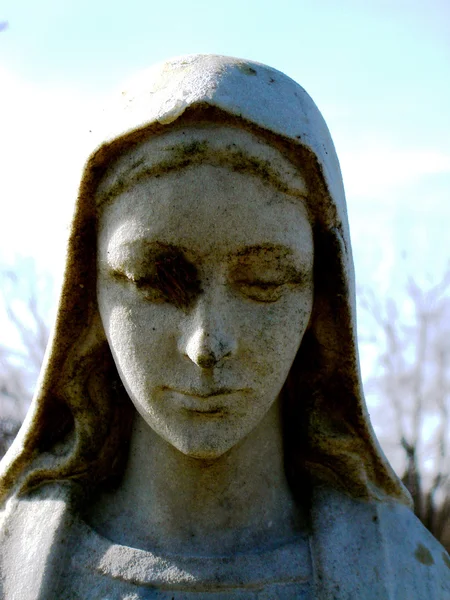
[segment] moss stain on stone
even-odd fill
[[[141,158],[137,160],[131,165],[130,171],[138,168],[144,164],[144,158]]]
[[[431,553],[426,546],[420,543],[417,546],[414,556],[417,560],[424,565],[429,566],[433,565],[434,561],[433,557]]]
[[[178,145],[171,148],[173,158],[175,159],[182,160],[187,158],[191,158],[205,155],[207,151],[208,147],[208,143],[206,141],[194,140],[188,143]]]
[[[127,171],[121,174],[111,188],[99,196],[97,202],[97,208],[99,208],[141,181],[149,177],[157,177],[192,166],[206,164],[227,167],[236,172],[247,173],[257,177],[266,184],[271,185],[283,193],[287,193],[293,196],[303,196],[294,189],[290,188],[285,184],[277,171],[273,169],[269,161],[259,159],[244,152],[233,144],[227,146],[226,150],[211,149],[207,141],[198,139],[187,143],[178,144],[168,148],[168,155],[166,159],[155,165],[140,169],[138,168],[140,161],[135,162]]]
[[[257,71],[252,67],[248,66],[250,65],[242,64],[238,64],[237,67],[242,73],[253,76],[257,75]]]

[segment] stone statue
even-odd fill
[[[354,280],[344,192],[337,157],[325,122],[305,91],[282,73],[261,64],[218,56],[199,55],[177,59],[142,74],[103,121],[111,127],[87,162],[80,186],[56,325],[47,359],[31,410],[1,469],[1,597],[7,600],[229,599],[448,600],[450,596],[450,557],[412,513],[408,494],[388,464],[371,429],[361,387],[355,332]]]

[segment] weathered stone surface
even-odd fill
[[[214,56],[192,56],[171,61],[144,74],[104,119],[103,144],[92,153],[82,177],[67,258],[67,265],[53,341],[33,405],[20,434],[2,464],[0,489],[3,500],[0,527],[1,596],[7,600],[195,598],[444,600],[450,598],[450,558],[410,511],[409,496],[383,456],[370,425],[361,388],[355,332],[354,281],[345,199],[336,153],[322,116],[302,88],[279,72],[258,63]]]

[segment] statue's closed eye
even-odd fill
[[[243,295],[253,300],[261,302],[274,302],[281,298],[285,284],[281,283],[253,280],[238,281],[240,280],[234,282],[234,287]]]
[[[142,292],[145,298],[152,302],[168,302],[179,308],[187,308],[200,292],[200,283],[197,276],[197,269],[178,252],[170,250],[153,256],[148,256],[144,258],[131,268],[117,270],[113,271],[113,276],[133,282],[138,289]]]
[[[201,283],[196,266],[187,259],[182,249],[166,244],[158,243],[144,244],[140,241],[125,245],[123,255],[120,249],[108,257],[109,270],[114,278],[131,283],[140,291],[146,300],[157,303],[166,302],[183,309],[189,308],[201,292]],[[243,297],[256,302],[271,303],[280,299],[285,292],[303,283],[304,275],[302,267],[287,249],[279,246],[250,246],[224,259],[226,263],[227,278],[230,288]]]
[[[230,277],[233,287],[244,296],[252,300],[260,302],[275,302],[280,299],[284,292],[291,288],[304,282],[304,276],[302,270],[293,257],[285,248],[278,246],[254,246],[247,248],[235,257],[234,264],[230,272]]]

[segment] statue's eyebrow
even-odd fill
[[[274,258],[278,260],[285,260],[291,262],[297,262],[296,259],[301,257],[291,248],[282,244],[257,244],[255,245],[246,246],[236,252],[232,253],[228,256],[232,259],[260,258]]]
[[[165,254],[175,255],[185,258],[186,248],[167,243],[162,242],[155,240],[148,240],[144,238],[130,239],[132,240],[121,241],[117,246],[117,250],[130,250],[134,252],[144,253],[148,258]]]
[[[245,272],[255,267],[265,267],[270,271],[280,269],[284,273],[288,272],[294,280],[303,280],[305,275],[306,259],[293,249],[288,246],[280,244],[258,244],[254,245],[246,246],[240,250],[229,255],[230,263],[231,261],[233,272],[238,273],[242,270]]]
[[[121,270],[130,268],[133,265],[139,265],[139,270],[143,271],[150,268],[162,260],[172,260],[176,259],[178,263],[192,264],[186,255],[186,248],[154,240],[151,241],[144,238],[131,239],[133,240],[122,241],[108,249],[106,261],[110,268]]]

